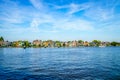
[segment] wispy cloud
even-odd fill
[[[88,9],[90,7],[90,3],[78,4],[71,3],[70,5],[70,9],[68,13],[69,14],[73,14],[80,11]]]
[[[39,32],[39,28],[38,27],[40,23],[39,20],[35,19],[33,19],[30,25],[31,30],[37,32]]]
[[[84,15],[89,18],[94,19],[92,20],[103,21],[107,21],[115,17],[115,7],[118,5],[119,1],[117,0],[113,0],[109,1],[107,0],[105,1],[101,2],[103,1],[93,2],[93,3],[90,8],[86,10]]]
[[[88,9],[90,7],[91,3],[89,2],[87,3],[80,4],[72,3],[65,5],[60,6],[58,5],[53,5],[55,9],[68,9],[67,15],[71,15],[77,12]]]
[[[53,24],[55,28],[61,29],[64,30],[71,30],[84,31],[93,30],[94,28],[92,23],[88,21],[80,19],[74,20],[69,19],[67,20],[61,20],[57,22],[56,22]]]
[[[116,14],[115,15],[116,6],[118,6],[119,2],[119,0],[112,0],[112,2],[108,1],[101,1],[96,2],[92,1],[91,2],[75,3],[73,0],[71,3],[59,5],[57,4],[50,4],[46,2],[43,0],[29,0],[30,4],[31,5],[24,6],[20,5],[22,4],[17,1],[6,0],[2,2],[4,3],[0,3],[0,32],[5,34],[5,33],[13,35],[14,34],[21,34],[26,32],[27,35],[31,34],[39,36],[37,35],[44,33],[49,33],[47,34],[55,33],[57,34],[61,32],[62,35],[62,32],[72,34],[71,31],[78,32],[86,32],[86,34],[90,31],[94,32],[98,31],[103,31],[103,32],[107,30],[110,31],[114,31],[118,29],[120,29],[119,24],[119,17],[118,13]],[[111,26],[115,26],[117,28],[115,28]],[[64,2],[63,0],[62,2]],[[77,14],[78,13],[80,14]]]
[[[0,9],[1,12],[0,15],[1,13],[0,20],[8,23],[21,23],[22,21],[22,17],[24,16],[22,16],[20,11],[17,5],[15,5],[17,4],[11,1],[12,2],[9,1],[4,2],[6,3],[0,4],[1,11]],[[15,7],[10,7],[10,6],[14,6]],[[7,4],[9,5],[6,5]],[[20,16],[21,16],[21,17],[20,18]]]
[[[30,0],[31,4],[37,9],[43,9],[43,7],[45,7],[42,2],[41,0]]]
[[[95,7],[88,10],[85,12],[85,16],[94,20],[103,21],[108,20],[114,16],[113,13],[113,11],[101,8],[102,7],[97,7],[95,8]]]
[[[86,2],[81,4],[77,4],[72,2],[70,4],[64,5],[59,6],[61,5],[53,5],[55,9],[68,9],[67,13],[65,14],[69,15],[73,15],[75,13],[82,11],[84,11],[83,16],[85,16],[91,19],[99,21],[105,21],[110,19],[114,17],[115,8],[120,2],[119,0],[110,0],[112,1],[105,0],[107,1],[103,1],[91,2],[93,1],[89,2]]]

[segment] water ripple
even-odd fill
[[[21,48],[10,48],[0,49],[0,80],[120,80],[120,48],[118,47],[114,48],[110,47],[103,48],[89,47],[87,48],[50,48],[42,49],[36,48],[29,48],[25,50]]]

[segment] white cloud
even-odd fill
[[[11,1],[10,3],[10,1],[6,1],[6,3],[0,4],[0,7],[1,11],[0,9],[1,15],[0,16],[0,20],[5,22],[6,23],[22,23],[23,21],[23,15],[21,15],[22,12],[20,10],[17,4],[17,3]],[[14,7],[9,7],[12,6]],[[6,4],[7,4],[7,5],[6,6]]]
[[[15,27],[10,27],[12,28],[7,31],[13,31],[22,32],[26,31],[39,32],[58,32],[62,30],[66,30],[83,31],[87,31],[94,30],[94,23],[85,19],[83,19],[78,16],[78,18],[77,18],[73,16],[60,15],[59,13],[55,12],[56,13],[52,12],[47,13],[43,11],[43,12],[40,10],[35,10],[32,8],[24,7],[24,10],[23,7],[19,7],[19,5],[18,4],[15,8],[13,7],[9,9],[4,10],[8,12],[2,14],[6,15],[4,16],[0,19],[1,21],[1,19],[5,21],[7,22],[5,23],[11,23]],[[85,14],[84,14],[86,17],[100,21],[107,20],[113,17],[113,11],[108,9],[105,9],[99,6],[93,5],[93,3],[91,3],[87,2],[89,3],[78,4],[72,3],[68,5],[58,6],[54,7],[57,9],[69,8],[68,9],[69,11],[65,14],[73,15],[73,14],[82,10],[86,11],[85,12]],[[30,0],[34,7],[36,7],[38,9],[44,9],[43,4],[40,0]],[[44,24],[45,24],[48,23],[53,24],[48,27],[51,29],[44,29],[44,27],[39,25]],[[22,23],[24,23],[28,24],[25,29]],[[14,24],[15,23],[20,23],[21,25],[17,26],[19,25]],[[5,30],[6,32],[8,27],[5,26],[3,26],[7,29]],[[12,9],[15,12],[11,12]],[[15,13],[17,14],[14,14]]]
[[[38,19],[33,19],[33,20],[30,25],[30,29],[35,32],[39,32],[39,28],[38,27],[40,23]]]
[[[70,12],[69,10],[68,14],[72,14],[79,11],[80,10],[78,5],[72,3],[71,5],[70,3]]]
[[[59,6],[57,5],[53,5],[55,9],[68,9],[67,15],[71,15],[77,12],[88,9],[90,7],[91,3],[87,2],[89,3],[77,4],[73,3],[66,5]]]
[[[99,27],[100,25],[101,27],[97,29],[99,30],[95,29],[98,31],[107,32],[105,31],[110,32],[116,32],[120,30],[120,26],[118,25],[120,25],[120,21],[116,20],[113,21],[115,22],[111,21],[104,23],[100,23]],[[118,16],[118,18],[119,18],[119,17]]]
[[[38,9],[42,9],[44,6],[42,2],[40,1],[42,0],[30,0],[30,1],[34,7]]]
[[[71,3],[69,7],[70,9],[68,13],[69,14],[73,14],[80,11],[88,9],[90,7],[90,3],[78,4]]]
[[[105,21],[111,19],[114,15],[113,16],[113,11],[101,8],[102,7],[96,7],[98,6],[94,7],[93,9],[93,7],[85,11],[85,16],[98,21]]]
[[[87,31],[95,29],[92,27],[94,27],[92,22],[90,22],[85,20],[79,19],[72,20],[70,19],[66,20],[68,19],[64,20],[60,20],[56,22],[54,22],[53,26],[54,24],[54,28],[58,29],[67,30],[72,30],[83,31]]]
[[[21,23],[25,20],[22,18],[24,18],[18,10],[17,9],[15,10],[13,11],[15,12],[11,11],[11,13],[7,13],[7,12],[3,14],[7,14],[3,16],[2,16],[0,20],[5,21],[7,23],[14,23],[12,24],[17,23]]]
[[[114,18],[115,16],[115,9],[118,4],[119,2],[120,4],[120,1],[118,0],[112,0],[108,1],[110,0],[105,0],[105,1],[91,2],[94,3],[90,6],[91,7],[86,10],[85,11],[84,17],[85,16],[91,19],[98,21],[108,21]]]
[[[66,15],[71,15],[71,16],[75,13],[82,11],[84,11],[83,14],[83,16],[87,16],[85,17],[98,21],[106,21],[112,19],[114,16],[115,9],[116,7],[120,2],[119,0],[113,0],[107,1],[109,0],[105,1],[100,1],[94,2],[90,1],[92,2],[87,2],[80,4],[73,3],[71,2],[70,4],[64,5],[58,6],[60,5],[53,5],[55,9],[67,9],[68,10],[66,14],[65,12]]]
[[[41,0],[30,0],[30,1],[35,8],[40,9],[42,9],[40,10],[34,10],[34,8],[30,7],[22,7],[18,5],[20,4],[13,5],[13,7],[9,7],[11,4],[7,7],[5,5],[5,8],[1,8],[5,10],[4,16],[2,16],[2,22],[4,19],[5,24],[12,24],[10,25],[9,26],[9,30],[7,26],[8,25],[3,25],[4,27],[4,31],[17,32],[21,32],[21,33],[26,31],[29,32],[29,31],[34,32],[58,32],[62,30],[78,30],[76,31],[80,30],[85,31],[92,30],[93,28],[93,23],[83,19],[78,18],[80,19],[78,19],[74,18],[74,19],[68,16],[64,15],[56,15],[59,13],[53,13],[51,12],[47,13],[43,11],[40,11],[43,9],[45,9]],[[70,10],[65,14],[69,14],[71,15],[81,10],[85,10],[90,7],[89,6],[88,3],[81,4],[77,4],[71,3],[72,4],[61,6],[59,6],[59,10],[61,8],[67,8]],[[48,23],[53,24],[48,27],[51,29],[44,29],[44,26],[40,26],[41,24],[45,24]],[[18,23],[21,25],[16,25],[16,23]],[[27,25],[26,27],[24,24],[25,22]],[[46,10],[48,10],[47,8]],[[9,9],[6,9],[7,8]]]

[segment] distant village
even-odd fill
[[[17,48],[22,47],[20,48],[25,47],[29,47],[40,48],[45,47],[43,48],[52,47],[50,48],[54,47],[52,48],[57,47],[57,48],[64,47],[99,47],[114,46],[120,46],[120,42],[114,42],[116,41],[112,42],[106,42],[98,40],[94,40],[90,42],[81,40],[67,41],[58,41],[48,40],[44,41],[40,40],[35,40],[32,42],[20,40],[11,42],[7,41],[5,41],[3,37],[0,37],[0,47],[19,47]]]

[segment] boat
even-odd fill
[[[26,46],[22,47],[25,49],[26,49]]]

